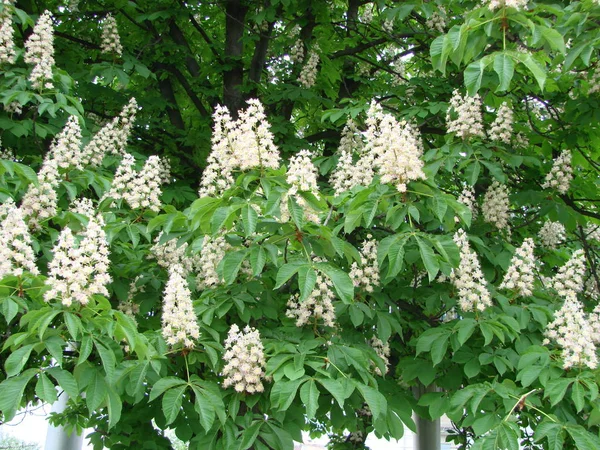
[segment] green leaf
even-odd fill
[[[572,437],[575,442],[576,449],[600,449],[600,438],[596,435],[588,431],[580,425],[570,425],[570,424],[565,427],[570,436]]]
[[[91,335],[85,334],[82,338],[79,349],[79,355],[78,359],[77,364],[78,365],[86,361],[91,353],[93,346]]]
[[[453,329],[457,330],[457,337],[460,344],[463,345],[470,337],[473,333],[475,329],[476,323],[474,319],[470,318],[464,318],[459,320]]]
[[[559,378],[550,381],[547,383],[544,396],[549,398],[552,406],[558,404],[563,398],[569,386],[575,379],[571,379]]]
[[[254,423],[247,428],[242,431],[242,438],[238,448],[238,450],[245,450],[249,448],[253,445],[257,438],[260,432],[261,427],[265,422],[261,420]]]
[[[166,391],[163,396],[162,403],[162,410],[165,417],[167,425],[175,421],[181,410],[183,396],[188,384],[181,386],[172,388]]]
[[[332,281],[334,288],[340,299],[345,303],[352,303],[354,296],[354,286],[352,281],[347,273],[340,269],[335,267],[328,263],[317,263],[316,267]]]
[[[338,403],[341,409],[343,408],[344,402],[352,393],[354,389],[353,385],[349,383],[347,379],[343,381],[330,379],[321,378],[317,378],[317,380],[334,398]]]
[[[584,394],[585,394],[584,390],[579,380],[578,380],[573,383],[571,396],[575,407],[578,413],[584,408],[585,404]]]
[[[278,411],[283,411],[288,409],[295,397],[298,389],[302,381],[302,377],[298,379],[289,381],[283,380],[274,383],[270,395],[271,403],[276,407]]]
[[[483,75],[487,66],[490,64],[491,60],[489,56],[484,57],[477,61],[473,62],[466,67],[464,74],[464,83],[469,95],[473,96],[477,93],[481,86]]]
[[[508,54],[504,53],[497,53],[494,59],[493,67],[495,71],[499,77],[499,84],[495,92],[500,92],[508,90],[512,79],[514,74],[514,67],[515,65],[513,60]]]
[[[20,373],[23,368],[29,359],[32,350],[35,344],[28,344],[18,349],[10,354],[6,360],[5,365],[5,369],[7,377],[12,377]]]
[[[242,219],[244,227],[246,237],[252,235],[256,230],[257,223],[258,219],[258,215],[256,211],[249,205],[247,205],[242,208]]]
[[[304,226],[305,223],[304,212],[303,208],[298,204],[293,196],[289,196],[288,200],[288,204],[289,212],[297,228],[301,230]]]
[[[438,219],[443,222],[444,217],[448,208],[448,204],[444,198],[440,196],[436,196],[431,199],[432,209]]]
[[[375,420],[376,422],[380,415],[385,415],[387,411],[387,401],[383,394],[382,394],[377,390],[371,387],[357,382],[356,387],[363,397],[365,401],[369,407],[372,413],[374,422]]]
[[[188,384],[185,381],[177,377],[172,376],[168,377],[162,378],[155,383],[150,393],[149,400],[150,402],[154,400],[166,391],[175,387],[184,385]]]
[[[416,357],[421,353],[430,351],[434,342],[440,338],[446,331],[440,328],[429,328],[418,337],[416,348]]]
[[[558,50],[563,56],[566,52],[566,49],[563,36],[560,32],[555,29],[546,27],[538,26],[537,29],[541,30],[541,34],[543,38],[550,46],[554,50]]]
[[[253,276],[257,276],[263,271],[266,261],[266,253],[263,247],[255,245],[251,247],[250,252],[249,259],[251,267],[253,272]]]
[[[239,271],[241,267],[242,263],[246,256],[248,252],[246,249],[227,253],[223,259],[223,263],[222,267],[223,273],[223,279],[227,285],[232,284],[236,279]]]
[[[108,389],[107,406],[109,419],[108,426],[109,429],[115,426],[119,421],[121,417],[122,407],[122,402],[120,396],[111,388]]]
[[[70,312],[64,312],[64,320],[70,335],[71,335],[72,339],[76,340],[78,339],[82,329],[82,324],[80,318],[74,314]]]
[[[298,281],[300,292],[300,296],[299,301],[301,302],[305,300],[310,294],[313,290],[315,286],[317,278],[317,275],[315,270],[309,266],[304,266],[299,269],[298,274]]]
[[[534,438],[536,442],[539,442],[545,438],[548,443],[547,450],[563,450],[565,441],[565,429],[563,425],[549,420],[545,420],[536,427],[534,434]]]
[[[303,387],[300,390],[300,398],[305,406],[306,410],[306,416],[308,420],[312,420],[315,417],[318,406],[319,391],[314,379],[311,378],[301,386]]]
[[[39,376],[38,380],[36,384],[35,389],[36,396],[45,402],[50,404],[54,403],[57,399],[57,393],[54,384],[50,380],[46,374],[42,372]]]
[[[0,385],[0,410],[3,414],[3,420],[6,422],[10,421],[15,416],[16,412],[22,404],[25,387],[37,372],[37,369],[29,369],[16,377],[4,380]]]
[[[546,79],[546,72],[544,68],[534,59],[530,53],[522,53],[518,52],[517,55],[518,60],[526,66],[530,71],[533,75],[537,82],[541,90],[543,91]]]
[[[449,335],[445,334],[438,339],[433,342],[431,348],[431,353],[433,365],[435,366],[441,362],[446,355],[448,345],[448,341]]]
[[[309,265],[306,261],[296,261],[282,265],[279,269],[276,278],[276,284],[273,289],[278,289],[285,283],[294,275],[298,272],[301,267]]]
[[[381,269],[386,258],[388,259],[388,268],[386,278],[393,278],[401,271],[404,260],[404,247],[409,238],[409,236],[397,234],[399,235],[389,236],[383,239],[379,244],[377,254],[379,267]]]
[[[70,397],[75,398],[79,395],[79,390],[77,382],[73,375],[70,372],[57,367],[53,367],[46,370],[46,372],[56,380],[58,384]]]
[[[97,410],[102,403],[106,400],[108,393],[107,385],[103,375],[99,371],[93,370],[92,376],[88,385],[86,389],[86,403],[88,407],[89,412],[91,413]]]
[[[438,260],[429,244],[419,237],[415,236],[419,249],[420,256],[428,273],[430,282],[434,280],[438,273],[440,268]]]

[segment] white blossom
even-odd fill
[[[135,98],[131,98],[129,102],[125,105],[119,115],[106,124],[100,130],[84,148],[82,151],[82,165],[95,167],[99,166],[106,154],[120,155],[124,157],[127,144],[135,119],[138,107]]]
[[[475,136],[483,138],[484,134],[483,121],[481,111],[481,100],[478,94],[472,97],[467,95],[462,97],[458,90],[454,90],[453,95],[451,99],[446,117],[447,129],[447,133],[456,133],[457,136],[465,140]]]
[[[301,327],[307,324],[322,320],[325,326],[335,327],[335,310],[332,302],[335,297],[332,282],[321,273],[317,273],[316,282],[315,287],[303,301],[300,301],[300,295],[296,294],[292,295],[287,304],[288,308],[286,312],[286,316],[296,320],[296,326]]]
[[[506,7],[513,8],[517,10],[521,10],[526,8],[529,0],[490,0],[488,6],[491,11],[502,8]]]
[[[48,153],[48,158],[54,159],[60,169],[67,169],[74,168],[80,170],[84,168],[81,149],[81,128],[78,120],[76,116],[70,116],[65,126],[57,136],[53,140]]]
[[[15,114],[19,115],[23,113],[22,105],[17,101],[13,101],[3,106],[4,111],[12,115]]]
[[[34,89],[39,90],[45,88],[49,89],[53,88],[53,78],[52,67],[55,63],[54,58],[54,31],[52,21],[53,17],[49,11],[45,11],[39,18],[34,28],[32,33],[25,43],[25,50],[24,62],[34,66],[30,75],[29,79]]]
[[[97,216],[89,220],[88,224],[81,234],[81,240],[76,239],[70,228],[64,228],[52,250],[54,257],[50,262],[48,276],[46,283],[52,288],[44,293],[44,299],[48,301],[59,298],[64,306],[69,306],[75,303],[86,305],[89,301],[92,295],[100,294],[105,296],[109,295],[106,285],[112,281],[108,273],[109,263],[109,247],[103,227],[103,220]]]
[[[160,185],[162,178],[163,169],[161,159],[157,156],[150,156],[146,161],[143,167],[139,172],[135,170],[135,158],[130,154],[126,153],[123,158],[115,174],[111,188],[104,196],[117,200],[121,199],[125,200],[132,209],[149,209],[156,212],[160,211],[161,203],[160,199],[161,191]]]
[[[580,249],[575,251],[565,265],[560,268],[558,272],[554,277],[551,282],[552,287],[557,291],[558,295],[568,300],[577,300],[577,293],[581,292],[584,286],[583,279],[586,270],[585,261],[585,256],[584,251]]]
[[[461,192],[461,193],[457,199],[457,201],[468,207],[471,212],[471,218],[473,222],[478,214],[477,203],[475,198],[475,194],[473,186],[465,186]],[[460,220],[456,216],[455,221],[457,222]]]
[[[571,164],[571,152],[568,150],[563,150],[553,164],[551,171],[546,176],[545,181],[542,185],[542,188],[547,189],[547,188],[556,189],[559,193],[564,194],[569,190],[570,184],[573,177],[573,170]]]
[[[0,12],[0,64],[14,64],[16,59],[16,55],[13,38],[14,32],[12,17],[14,9],[14,0],[2,0],[0,3],[2,5],[2,9]]]
[[[446,20],[445,18],[446,12],[444,8],[440,6],[438,11],[434,11],[430,18],[426,19],[426,25],[430,31],[436,31],[441,33],[445,33],[446,24]]]
[[[186,276],[190,273],[194,272],[196,267],[201,263],[198,254],[193,257],[187,255],[188,244],[184,243],[178,246],[178,240],[175,238],[169,240],[163,243],[160,242],[163,235],[162,230],[154,240],[154,244],[151,248],[148,258],[154,258],[161,267],[168,269],[175,265],[179,265],[183,270],[184,276]]]
[[[367,171],[368,182],[365,178],[365,171],[360,169],[363,164],[354,163],[353,154],[362,154],[363,144],[361,136],[355,122],[349,118],[342,131],[340,143],[338,149],[339,159],[334,171],[330,178],[330,183],[334,190],[335,196],[338,196],[356,186],[370,184],[373,175],[372,166],[370,169],[370,175]]]
[[[68,211],[82,215],[88,218],[93,218],[96,214],[95,208],[91,199],[87,198],[77,198],[72,201]]]
[[[225,363],[223,370],[223,376],[225,376],[223,383],[223,388],[233,387],[235,391],[240,393],[245,392],[249,394],[259,393],[264,391],[264,387],[262,381],[265,375],[264,369],[266,365],[263,345],[257,329],[246,326],[242,332],[237,325],[233,324],[230,328],[227,338],[224,343],[224,348],[225,352],[223,356]]]
[[[319,50],[318,46],[315,45],[311,51],[309,52],[307,61],[301,71],[299,78],[299,82],[304,88],[308,89],[314,86],[316,82],[317,77],[318,73],[318,66],[320,59],[318,52]]]
[[[356,261],[352,263],[349,275],[352,280],[355,287],[358,288],[362,287],[367,292],[373,292],[374,288],[379,285],[380,281],[379,267],[377,257],[377,249],[378,243],[371,235],[367,235],[367,239],[362,244],[360,253],[361,259],[360,264]]]
[[[114,53],[119,56],[123,55],[122,54],[122,47],[118,30],[116,19],[110,14],[108,14],[102,23],[101,50],[104,53]]]
[[[370,345],[375,351],[378,357],[382,359],[386,369],[385,373],[389,373],[389,364],[390,348],[389,343],[385,343],[377,337],[373,337],[370,341]],[[374,366],[374,371],[377,375],[382,376],[384,375],[378,366]]]
[[[482,311],[486,308],[492,305],[491,297],[486,286],[487,284],[481,270],[479,261],[475,252],[471,249],[465,231],[461,229],[454,234],[454,241],[460,249],[460,263],[458,268],[453,270],[451,277],[451,281],[458,290],[458,305],[462,311]]]
[[[4,204],[0,204],[0,280],[8,275],[21,276],[25,270],[37,276],[39,272],[35,262],[35,256],[32,246],[32,239],[23,214],[22,210],[17,207],[12,199],[8,198]]]
[[[372,102],[368,115],[368,128],[366,133],[367,141],[365,152],[372,154],[374,158],[373,165],[379,172],[382,183],[392,183],[399,192],[405,192],[409,181],[426,178],[423,168],[424,164],[421,158],[423,151],[419,133],[416,128],[404,121],[398,122],[392,115],[383,113],[379,104]]]
[[[138,275],[131,281],[128,292],[127,298],[125,301],[121,301],[118,306],[118,310],[122,312],[130,317],[135,321],[135,316],[139,314],[140,308],[139,304],[134,302],[134,299],[137,294],[145,292],[145,286],[143,285],[139,286],[138,283],[142,276]]]
[[[575,298],[567,298],[561,308],[555,314],[554,320],[548,324],[545,334],[547,338],[543,341],[546,346],[550,340],[555,341],[562,349],[563,368],[568,369],[572,367],[585,366],[591,369],[595,369],[598,363],[596,353],[596,348],[594,344],[595,337],[594,328],[587,319],[583,310],[583,305]]]
[[[285,222],[289,221],[290,215],[288,208],[288,198],[293,197],[297,204],[303,209],[306,219],[314,223],[320,223],[318,212],[314,210],[299,192],[310,193],[318,199],[320,196],[317,184],[317,178],[318,172],[317,168],[312,162],[312,153],[306,150],[302,150],[290,158],[289,166],[286,178],[287,183],[290,184],[290,189],[283,195],[280,203],[281,215],[281,221]]]
[[[504,185],[495,180],[485,193],[482,208],[482,214],[485,221],[493,225],[500,230],[510,233],[509,222],[509,203],[508,188]]]
[[[490,140],[502,142],[506,144],[510,144],[513,131],[513,112],[506,102],[503,102],[498,110],[497,115],[493,123],[489,132]]]
[[[233,174],[235,170],[247,170],[255,168],[268,168],[275,169],[279,167],[280,159],[279,151],[274,143],[274,138],[266,118],[262,104],[256,99],[249,99],[248,104],[248,109],[240,111],[238,120],[233,121],[226,107],[217,107],[213,116],[214,124],[211,153],[207,159],[207,166],[202,175],[199,193],[200,197],[211,196],[216,196],[232,186],[234,182]]]
[[[179,343],[183,344],[186,348],[192,348],[194,344],[193,340],[199,338],[200,334],[195,314],[193,308],[190,291],[185,277],[183,268],[178,265],[172,265],[169,269],[169,278],[165,288],[163,300],[162,327],[162,334],[168,345],[174,346]]]
[[[57,204],[58,200],[56,190],[60,182],[57,161],[52,159],[45,159],[38,173],[38,185],[30,184],[22,200],[20,207],[24,216],[28,220],[28,224],[31,229],[39,229],[40,223],[54,216],[57,211]]]
[[[526,238],[521,246],[516,250],[515,254],[512,258],[508,269],[499,288],[513,290],[520,295],[524,297],[531,296],[533,292],[535,263],[534,252],[534,244],[532,238]]]
[[[196,265],[197,269],[197,275],[196,282],[199,289],[206,289],[221,284],[221,280],[217,272],[217,267],[224,257],[226,252],[230,247],[223,236],[211,237],[207,235],[204,238],[202,249]]]
[[[554,222],[547,220],[539,231],[538,235],[543,246],[552,249],[556,249],[558,245],[565,241],[566,237],[566,231],[564,226],[559,222]]]
[[[293,63],[300,63],[304,58],[304,45],[303,40],[299,37],[301,29],[297,24],[290,33],[290,38],[293,39],[295,38],[296,40],[290,51],[290,58]]]
[[[590,224],[589,224],[585,227],[584,232],[586,239],[590,240],[594,240],[600,242],[600,225]]]

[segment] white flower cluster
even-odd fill
[[[446,23],[445,17],[446,13],[444,8],[440,6],[439,11],[434,11],[430,18],[426,19],[426,25],[430,31],[437,31],[441,33],[445,33]]]
[[[45,159],[38,173],[38,185],[30,184],[22,200],[20,207],[24,215],[28,220],[28,224],[31,229],[38,229],[41,222],[52,217],[56,214],[58,200],[56,190],[60,182],[57,161],[52,159]]]
[[[568,298],[564,303],[560,310],[555,313],[554,321],[548,324],[545,334],[547,338],[543,342],[546,346],[552,338],[562,349],[563,368],[568,369],[575,366],[586,366],[591,369],[596,368],[598,363],[596,353],[596,348],[594,344],[594,328],[587,319],[583,310],[583,305],[575,298]]]
[[[322,319],[325,326],[335,327],[335,310],[332,302],[335,297],[332,287],[331,281],[321,273],[317,273],[317,278],[315,287],[304,301],[299,301],[299,294],[292,295],[287,304],[288,308],[286,312],[286,316],[296,320],[296,326],[301,327],[307,324],[312,320],[316,321]]]
[[[475,197],[475,194],[473,186],[465,186],[461,192],[461,193],[457,199],[457,201],[468,207],[471,212],[472,222],[476,219],[478,213],[477,204]],[[455,221],[457,222],[460,220],[456,216]]]
[[[485,193],[482,208],[482,213],[485,221],[494,225],[500,230],[510,233],[509,222],[509,199],[508,188],[504,185],[495,180]]]
[[[280,157],[278,149],[274,143],[274,137],[265,116],[263,105],[256,99],[249,99],[248,104],[248,109],[240,111],[238,120],[233,121],[226,107],[217,107],[213,116],[214,122],[211,153],[207,159],[207,166],[204,170],[200,184],[199,197],[218,195],[234,184],[233,170],[248,170],[254,168],[268,168],[275,169],[279,167]]]
[[[548,220],[544,224],[540,230],[538,236],[543,246],[552,249],[556,249],[558,245],[565,241],[566,237],[566,231],[564,226],[559,222],[555,222]]]
[[[222,371],[225,378],[223,382],[223,387],[226,388],[233,386],[236,392],[240,393],[245,392],[249,394],[264,392],[264,387],[261,380],[265,375],[264,369],[266,364],[263,345],[261,341],[259,332],[254,328],[246,326],[242,332],[237,325],[233,324],[230,328],[227,338],[224,343],[225,352],[223,358],[226,364]]]
[[[600,92],[600,64],[596,63],[594,67],[594,72],[591,76],[589,80],[589,84],[588,95],[590,95],[595,93]]]
[[[558,272],[554,277],[551,282],[552,287],[556,290],[559,295],[567,300],[577,300],[577,294],[583,290],[584,286],[583,280],[586,268],[585,263],[585,256],[584,251],[580,249],[574,252],[569,260],[565,265],[560,268]]]
[[[513,290],[520,295],[524,297],[531,296],[533,292],[535,263],[534,252],[534,244],[532,238],[526,238],[523,242],[522,246],[518,248],[512,258],[508,269],[499,288]]]
[[[554,162],[551,171],[546,176],[545,181],[542,185],[542,188],[547,189],[547,188],[556,189],[559,193],[564,194],[569,190],[570,184],[573,177],[573,170],[571,164],[571,152],[568,150],[564,150]]]
[[[341,133],[341,138],[339,148],[338,146],[339,159],[335,169],[330,179],[336,197],[358,185],[368,185],[372,180],[372,168],[365,172],[363,165],[364,165],[365,158],[360,159],[356,164],[353,160],[354,153],[362,154],[363,144],[359,130],[355,122],[349,118]],[[364,179],[366,172],[368,179]]]
[[[600,242],[600,225],[589,224],[584,228],[584,233],[587,239],[591,240],[595,240]]]
[[[314,86],[316,82],[317,77],[318,73],[318,66],[320,59],[318,52],[319,48],[316,44],[310,52],[309,52],[307,61],[301,71],[299,78],[299,82],[304,88],[308,89]]]
[[[288,203],[288,198],[293,197],[300,207],[303,209],[306,219],[314,223],[320,223],[320,219],[317,213],[298,192],[312,193],[316,198],[320,197],[317,181],[318,170],[312,161],[312,153],[306,150],[302,150],[290,158],[289,166],[286,179],[288,184],[292,187],[282,196],[280,204],[282,222],[287,222],[290,218]]]
[[[383,31],[390,34],[393,32],[394,28],[395,21],[393,17],[388,19],[383,20],[382,24],[381,25],[382,31]]]
[[[349,275],[352,280],[355,287],[357,288],[362,287],[367,292],[373,292],[375,286],[378,286],[380,281],[379,267],[377,257],[377,248],[378,242],[369,234],[367,236],[367,240],[363,241],[360,254],[361,257],[360,266],[356,261],[352,263]]]
[[[370,24],[373,20],[374,17],[373,12],[373,5],[369,3],[368,3],[366,7],[364,8],[363,12],[360,16],[360,22],[361,22],[365,24]]]
[[[35,275],[39,275],[39,271],[35,263],[35,255],[32,246],[32,239],[25,221],[22,210],[17,207],[12,199],[8,198],[4,204],[0,204],[0,280],[8,275],[21,276],[25,270]]]
[[[64,128],[54,139],[50,147],[47,157],[56,161],[57,165],[60,169],[67,169],[74,168],[80,170],[84,168],[81,149],[81,129],[77,116],[70,116]]]
[[[224,236],[218,236],[213,238],[205,235],[200,256],[196,264],[197,270],[197,276],[196,281],[198,289],[206,289],[218,285],[221,281],[217,272],[217,267],[225,255],[230,246],[226,241]]]
[[[290,34],[290,38],[292,39],[296,38],[296,40],[290,51],[290,58],[293,63],[302,63],[304,56],[304,45],[303,40],[299,36],[300,32],[300,28],[297,24],[292,30]]]
[[[199,329],[193,308],[191,294],[185,276],[183,268],[178,265],[172,265],[169,269],[169,278],[165,288],[163,300],[162,327],[162,334],[168,345],[174,346],[181,342],[186,348],[192,348],[194,345],[193,339],[198,339],[200,335]]]
[[[591,275],[586,281],[584,287],[584,295],[596,301],[600,298],[600,286],[596,282],[595,278]],[[596,335],[600,343],[600,334]],[[600,305],[598,305],[595,310],[600,308]],[[600,315],[599,318],[600,321]]]
[[[392,63],[392,70],[394,71],[392,85],[397,87],[402,85],[406,83],[406,68],[404,62],[400,58]]]
[[[135,316],[139,313],[140,309],[139,304],[134,302],[134,297],[139,293],[145,292],[145,286],[138,286],[138,282],[142,276],[138,275],[130,284],[126,301],[121,301],[118,306],[118,310],[131,317],[135,322]]]
[[[510,144],[513,131],[513,112],[506,102],[503,102],[498,110],[497,115],[493,123],[489,132],[490,140],[502,142],[506,144]]]
[[[5,111],[10,114],[15,114],[19,115],[23,113],[22,105],[17,101],[13,101],[3,106],[4,111]]]
[[[419,133],[416,128],[404,121],[399,122],[390,114],[383,113],[381,106],[372,101],[367,120],[368,128],[366,132],[367,142],[364,153],[371,153],[374,157],[373,166],[378,170],[381,177],[381,182],[394,184],[399,192],[405,192],[407,183],[412,180],[426,179],[423,169],[424,164],[421,158],[423,151]]]
[[[50,261],[48,277],[45,283],[52,288],[44,293],[44,300],[60,299],[63,305],[68,306],[74,303],[87,304],[91,296],[97,294],[109,296],[106,286],[112,280],[108,273],[109,263],[109,247],[103,227],[103,221],[98,215],[90,220],[81,235],[81,241],[77,241],[70,228],[66,228],[60,233],[59,238],[52,251],[54,258]]]
[[[460,251],[460,263],[458,268],[453,270],[450,278],[455,287],[457,288],[459,297],[458,304],[461,310],[466,312],[475,310],[482,311],[493,303],[492,302],[476,253],[471,250],[465,231],[461,229],[454,234],[454,241],[457,245]]]
[[[505,7],[512,8],[519,10],[525,9],[527,6],[528,0],[490,0],[488,6],[491,11]]]
[[[12,15],[14,8],[14,0],[2,0],[0,3],[2,5],[2,9],[0,12],[0,64],[14,64],[16,57],[13,38],[14,30],[12,20]]]
[[[378,338],[374,336],[370,341],[370,345],[375,351],[378,357],[382,359],[384,363],[386,369],[385,373],[389,373],[389,364],[390,348],[389,343],[385,343]],[[381,376],[385,375],[381,372],[380,367],[374,366],[374,371],[377,375]]]
[[[52,67],[55,63],[54,58],[54,33],[52,21],[53,17],[49,11],[45,11],[39,18],[34,28],[32,33],[25,43],[26,49],[24,59],[25,63],[30,64],[34,66],[29,78],[33,88],[39,90],[44,88],[53,89],[53,78]]]
[[[187,256],[186,251],[188,247],[188,243],[183,243],[182,245],[178,245],[176,237],[161,244],[160,241],[163,234],[162,230],[155,239],[154,244],[151,248],[150,254],[147,258],[155,258],[159,266],[168,269],[175,265],[179,265],[183,270],[185,275],[193,272],[198,263],[198,257],[191,257]]]
[[[143,167],[139,172],[134,169],[135,163],[134,157],[126,152],[121,163],[116,171],[111,188],[104,196],[115,200],[124,199],[132,209],[149,209],[156,212],[160,211],[161,203],[160,198],[161,192],[160,183],[163,178],[164,167],[160,158],[154,155],[149,157],[146,161]]]
[[[135,98],[131,98],[127,105],[125,105],[119,115],[103,126],[100,130],[84,148],[82,152],[82,163],[84,166],[89,165],[93,167],[100,165],[103,159],[106,154],[120,155],[124,156],[127,143],[133,127],[138,107],[137,102]]]
[[[2,159],[11,161],[15,161],[16,157],[16,156],[14,152],[11,148],[0,148],[0,159]]]
[[[456,133],[456,135],[464,140],[474,136],[484,138],[484,132],[483,121],[481,111],[481,100],[478,94],[473,97],[467,95],[461,96],[458,90],[454,90],[446,116],[447,128],[447,133]]]
[[[121,44],[116,19],[111,15],[113,14],[108,14],[104,20],[102,26],[102,31],[100,48],[103,53],[114,53],[121,57],[123,48]]]
[[[80,214],[88,218],[93,218],[96,213],[92,200],[87,198],[79,198],[72,201],[70,206],[69,211],[73,213]]]

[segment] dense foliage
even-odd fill
[[[347,2],[218,0],[197,5],[179,1],[3,1],[0,13],[0,125],[3,149],[0,164],[0,305],[2,337],[0,407],[4,421],[29,402],[54,402],[63,390],[70,398],[67,410],[51,419],[72,429],[95,428],[90,440],[99,448],[171,448],[166,429],[197,449],[291,449],[303,430],[332,436],[333,448],[363,448],[367,433],[395,439],[414,426],[412,413],[432,420],[446,413],[455,425],[454,442],[472,449],[600,448],[597,353],[600,331],[599,97],[600,6],[591,1],[546,4],[520,1],[460,2]]]

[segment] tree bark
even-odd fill
[[[225,61],[229,68],[224,71],[223,78],[223,102],[230,112],[233,118],[237,118],[238,112],[243,106],[243,95],[242,91],[243,79],[243,39],[245,19],[248,8],[241,0],[227,0],[225,4],[225,11],[226,15],[225,26],[226,31],[225,48]]]

